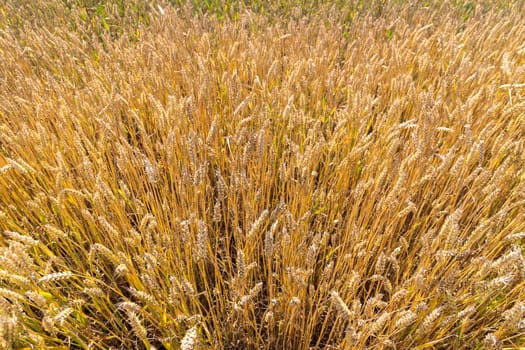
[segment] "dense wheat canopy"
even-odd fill
[[[160,1],[6,1],[0,7],[0,349],[485,349],[525,347],[525,5],[521,2],[399,1],[303,3],[297,6],[284,2],[167,3]]]

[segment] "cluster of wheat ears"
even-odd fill
[[[151,4],[144,9],[150,17],[135,22],[121,16],[120,27],[99,15],[119,10],[109,3],[103,10],[61,2],[6,1],[0,8],[0,349],[479,349],[518,348],[525,345],[525,24],[522,3],[461,6],[454,2],[377,2],[370,7],[332,4],[308,12],[297,8],[278,16],[246,8],[226,17],[194,10],[196,5],[174,6]]]

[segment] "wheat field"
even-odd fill
[[[525,5],[523,1],[313,1],[179,1],[5,0],[0,6],[0,349],[518,349],[525,346]]]

